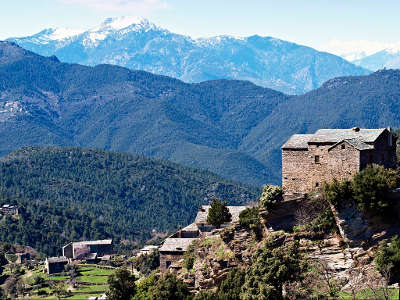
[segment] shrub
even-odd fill
[[[213,225],[219,228],[221,224],[231,221],[231,217],[232,217],[227,207],[227,203],[221,201],[216,198],[213,198],[208,214],[207,219],[207,223]]]
[[[328,208],[320,215],[316,218],[307,226],[310,231],[317,232],[332,233],[338,230],[337,229],[336,221],[330,208]]]
[[[245,270],[237,268],[233,268],[227,275],[226,279],[222,281],[218,289],[218,296],[220,300],[240,299],[240,294],[243,286],[245,282],[245,277],[246,273]]]
[[[370,165],[354,176],[352,183],[352,188],[354,200],[357,202],[358,206],[362,212],[373,211],[379,213],[383,213],[387,212],[390,205],[390,201],[387,196],[389,191],[397,186],[397,172],[391,169],[386,169],[382,166],[376,165]]]
[[[188,300],[192,298],[191,294],[188,288],[185,283],[181,280],[177,278],[176,274],[168,274],[163,277],[159,279],[156,285],[150,288],[150,299],[155,300]]]
[[[105,294],[107,294],[107,299],[112,300],[122,300],[129,299],[135,295],[136,291],[136,285],[135,283],[136,277],[129,272],[128,270],[124,269],[118,269],[115,274],[108,276],[109,291]]]
[[[183,264],[184,266],[187,270],[191,270],[193,268],[195,261],[195,254],[196,242],[193,242],[188,248],[184,255],[184,260]]]
[[[150,289],[156,285],[158,280],[156,274],[153,274],[149,276],[144,278],[137,283],[137,290],[135,295],[133,296],[132,300],[146,300],[150,299]]]
[[[391,169],[387,169],[382,166],[376,165],[370,165],[355,175],[351,181],[346,180],[342,182],[338,182],[336,179],[330,184],[326,184],[324,187],[324,196],[330,203],[338,207],[347,201],[350,202],[354,201],[362,212],[385,214],[389,212],[391,201],[388,196],[388,192],[396,187],[398,178],[396,171]]]
[[[301,276],[307,267],[303,262],[300,255],[298,242],[289,243],[286,246],[276,247],[271,240],[267,240],[264,248],[258,250],[254,256],[252,265],[247,269],[244,283],[242,287],[240,299],[247,300],[272,299],[274,300],[283,299],[282,291],[284,283],[295,281],[301,278]]]
[[[274,208],[276,204],[283,200],[283,192],[282,187],[278,186],[270,185],[264,185],[262,193],[258,201],[262,208],[269,210]]]
[[[351,201],[353,198],[353,193],[351,183],[351,181],[347,180],[340,182],[335,178],[331,184],[325,184],[324,187],[324,195],[326,199],[330,203],[335,206],[339,206],[347,201]]]
[[[252,207],[254,208],[248,208],[242,211],[239,216],[239,224],[242,226],[250,229],[255,233],[256,237],[260,237],[262,232],[262,228],[258,209],[257,207]]]
[[[389,271],[391,281],[396,282],[400,282],[400,240],[399,236],[394,236],[389,243],[382,242],[376,255],[375,260],[377,267],[380,272],[384,272]]]
[[[201,291],[192,299],[197,300],[220,300],[220,299],[217,292],[211,291]]]
[[[156,250],[152,251],[148,254],[145,254],[138,257],[137,258],[134,263],[135,268],[140,272],[145,275],[149,275],[151,272],[159,267],[160,257],[159,252],[156,248]]]

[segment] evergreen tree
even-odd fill
[[[192,295],[187,287],[184,282],[178,279],[175,274],[168,274],[161,278],[160,278],[156,285],[150,289],[150,300],[188,300],[192,299]]]
[[[379,165],[369,165],[363,170],[355,175],[352,182],[352,187],[354,199],[358,204],[359,208],[364,212],[368,211],[371,212],[386,213],[390,208],[390,201],[388,198],[388,192],[396,187],[398,178],[395,170],[385,168]]]
[[[218,199],[214,197],[211,203],[211,206],[208,213],[207,219],[207,223],[213,225],[219,228],[221,224],[231,221],[232,216],[229,211],[227,207],[227,203],[223,202]]]
[[[252,265],[247,269],[244,283],[241,292],[240,299],[247,300],[276,300],[283,299],[282,291],[284,283],[287,282],[298,280],[303,272],[305,267],[301,260],[298,248],[299,248],[298,242],[290,244],[284,247],[277,247],[270,241],[267,242],[264,248],[258,250],[253,259]]]
[[[128,270],[124,269],[118,269],[115,274],[108,277],[109,291],[105,294],[107,294],[107,299],[112,300],[125,300],[129,299],[135,295],[136,291],[136,285],[135,283],[136,277],[129,272]]]

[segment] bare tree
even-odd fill
[[[340,289],[341,284],[340,279],[336,278],[335,275],[335,270],[331,268],[327,260],[323,259],[319,259],[315,264],[315,268],[318,274],[321,281],[326,284],[327,290],[327,291],[332,298],[336,298]]]
[[[374,295],[374,299],[378,300],[382,299],[389,300],[390,298],[389,280],[390,278],[390,269],[388,268],[383,269],[385,270],[381,270],[381,274],[372,271],[364,270],[363,274],[365,278],[365,283],[367,287],[371,290]]]
[[[364,275],[363,271],[362,266],[358,265],[349,269],[348,275],[349,274],[348,278],[349,280],[347,285],[349,288],[351,292],[352,299],[355,300],[357,299],[357,292],[359,291],[363,284],[364,279]]]

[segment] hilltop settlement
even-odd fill
[[[37,283],[27,286],[18,293],[38,297],[56,295],[55,285],[61,286],[65,297],[77,296],[77,291],[96,286],[98,290],[84,296],[105,299],[256,299],[391,299],[399,297],[400,267],[400,193],[398,187],[397,136],[391,128],[368,129],[355,127],[347,129],[319,129],[313,134],[294,134],[282,145],[282,186],[265,185],[257,201],[235,206],[214,197],[199,207],[194,221],[164,236],[159,244],[153,240],[139,250],[122,255],[112,239],[72,241],[59,249],[60,256],[46,258],[44,267],[27,267],[28,274],[46,274],[49,284]],[[9,265],[31,265],[36,254],[31,251],[7,251]],[[93,268],[88,272],[104,272],[109,278],[100,284],[85,282],[87,268]],[[6,203],[0,209],[0,214],[19,218],[18,207]],[[7,276],[12,277],[14,267],[8,267]],[[19,275],[27,282],[31,275]]]

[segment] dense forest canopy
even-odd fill
[[[0,240],[15,243],[20,243],[31,246],[50,255],[60,254],[60,247],[65,243],[72,240],[114,238],[118,245],[121,241],[141,242],[158,233],[165,233],[183,225],[189,224],[193,220],[198,207],[209,202],[214,196],[227,201],[231,204],[244,204],[257,198],[259,189],[229,182],[209,172],[183,167],[172,163],[146,158],[142,156],[99,150],[65,147],[26,147],[0,159],[0,193],[5,197],[0,204],[15,203],[20,207],[20,218],[6,217],[0,221]]]

